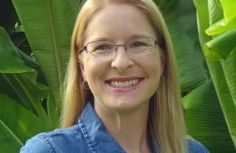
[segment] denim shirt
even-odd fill
[[[20,153],[125,153],[124,149],[116,142],[108,132],[103,124],[99,118],[96,114],[91,104],[89,102],[81,114],[77,124],[71,127],[62,129],[57,129],[53,131],[41,133],[28,140],[25,145],[21,148]],[[198,142],[192,139],[187,139],[187,144],[189,153],[208,153],[207,149],[202,145]],[[158,147],[153,145],[152,152],[155,153],[160,153]]]

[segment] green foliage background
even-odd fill
[[[24,144],[27,139],[40,132],[44,131],[48,131],[58,127],[60,109],[62,100],[61,91],[69,55],[70,39],[76,15],[79,11],[80,1],[76,0],[14,0],[10,1],[4,0],[0,0],[0,111],[0,153],[10,153],[19,152],[20,147]],[[232,0],[156,0],[162,11],[170,30],[176,54],[183,99],[183,105],[185,109],[185,116],[188,134],[194,138],[201,141],[212,153],[232,153],[236,151],[236,140],[235,136],[236,130],[236,49],[236,14],[234,10],[236,3]]]

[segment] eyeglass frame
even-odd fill
[[[88,42],[84,47],[83,45],[83,48],[79,50],[79,54],[80,54],[84,51],[86,51],[86,53],[91,54],[93,57],[93,54],[92,53],[88,51],[87,47],[90,43],[100,41],[108,42],[113,44],[114,46],[113,45],[114,49],[113,48],[112,52],[116,51],[115,52],[117,51],[117,47],[121,46],[125,46],[124,47],[127,52],[129,47],[127,47],[128,45],[128,43],[120,44],[116,44],[115,42],[106,40],[94,40],[96,41],[92,41]],[[154,43],[154,46],[150,46],[148,47],[152,47],[154,48],[158,46],[159,44],[158,40],[156,38],[150,37],[137,37],[140,38],[148,38],[153,39]],[[130,40],[127,42],[132,41],[132,39]]]

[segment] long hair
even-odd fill
[[[62,109],[61,124],[62,127],[68,127],[74,125],[84,108],[91,93],[89,89],[83,88],[83,82],[78,55],[78,51],[84,44],[86,27],[95,14],[109,3],[114,3],[119,4],[119,3],[132,5],[145,14],[149,19],[156,33],[158,40],[160,40],[160,45],[165,65],[163,75],[162,75],[158,89],[154,95],[150,100],[148,123],[148,129],[155,144],[159,147],[161,152],[166,153],[183,153],[187,152],[185,142],[185,128],[183,116],[183,112],[181,102],[180,90],[177,79],[176,66],[172,44],[171,39],[164,20],[156,4],[151,0],[88,0],[83,4],[79,13],[75,24],[71,42],[71,53],[65,82],[64,101]]]

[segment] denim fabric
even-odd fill
[[[20,153],[125,153],[121,146],[111,137],[102,123],[96,114],[92,106],[88,103],[86,107],[82,113],[79,120],[77,124],[69,128],[59,129],[53,130],[55,131],[41,133],[28,140],[25,145],[21,148]],[[189,149],[189,153],[206,153],[208,152],[205,147],[198,142],[192,139],[187,139],[187,144]],[[154,146],[153,149],[153,153],[159,153],[158,147]]]

